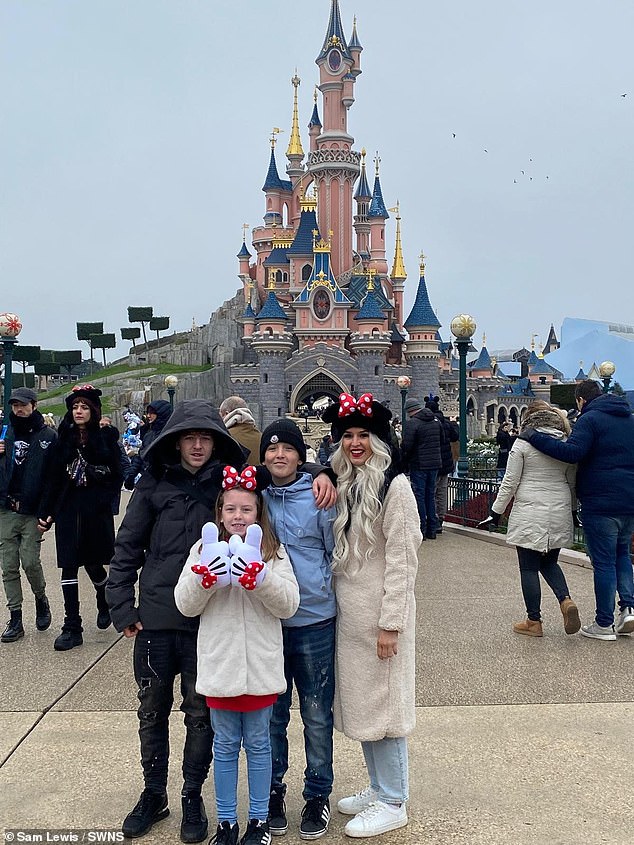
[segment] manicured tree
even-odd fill
[[[152,317],[149,323],[150,330],[156,332],[157,338],[157,345],[159,341],[159,332],[169,329],[170,319],[169,317]]]
[[[145,324],[151,320],[153,316],[153,307],[138,307],[128,306],[128,319],[130,323],[134,323],[139,322],[141,325],[145,345],[147,350],[147,340],[145,328]]]
[[[91,336],[91,344],[93,348],[102,350],[103,358],[103,364],[104,368],[107,366],[105,349],[110,348],[115,348],[117,344],[115,333],[99,333]]]
[[[76,323],[77,335],[77,340],[88,342],[90,347],[90,359],[93,360],[93,347],[91,339],[94,335],[98,335],[103,333],[103,322],[86,323],[82,322]],[[92,372],[92,363],[91,365],[91,374]]]
[[[125,328],[123,326],[120,330],[122,340],[131,340],[133,345],[133,349],[136,353],[136,346],[135,341],[139,338],[141,334],[141,329],[134,327]]]
[[[41,350],[39,346],[27,346],[17,345],[13,352],[13,360],[22,364],[23,368],[23,374],[26,378],[26,367],[32,365],[40,359],[40,354]]]
[[[53,361],[65,369],[67,373],[69,381],[71,380],[71,376],[72,368],[82,363],[82,354],[81,350],[53,350]]]

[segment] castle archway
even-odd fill
[[[345,384],[331,372],[321,369],[310,374],[297,384],[291,394],[289,405],[290,414],[296,414],[300,406],[306,406],[312,412],[313,405],[317,402],[318,406],[328,404],[328,400],[337,401],[340,394],[350,389]]]

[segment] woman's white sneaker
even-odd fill
[[[355,815],[361,812],[369,806],[373,802],[377,800],[378,796],[378,792],[369,786],[362,790],[351,796],[340,799],[337,804],[338,811],[343,814],[348,815]]]
[[[344,831],[346,835],[355,838],[371,837],[406,826],[408,822],[405,804],[397,805],[375,800],[367,808],[358,814],[346,824]]]

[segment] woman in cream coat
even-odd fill
[[[517,439],[511,449],[506,471],[490,514],[496,524],[513,498],[513,507],[509,518],[506,542],[517,546],[522,590],[528,618],[512,626],[516,633],[537,637],[542,637],[540,572],[559,601],[566,633],[575,633],[581,628],[577,607],[571,599],[565,577],[557,561],[560,549],[569,546],[573,540],[573,511],[575,507],[575,466],[555,460],[540,452],[524,440]],[[530,427],[564,440],[570,432],[570,425],[565,415],[545,402],[537,401],[530,404],[522,423],[522,428]]]
[[[337,517],[334,524],[335,547],[333,558],[337,604],[334,723],[336,729],[361,742],[369,777],[369,786],[361,792],[338,801],[339,812],[356,816],[345,827],[346,834],[353,837],[370,837],[407,825],[408,785],[407,736],[415,726],[415,582],[421,538],[417,506],[409,481],[395,466],[391,446],[390,411],[365,393],[358,401],[343,393],[338,404],[331,405],[322,418],[332,423],[333,437],[341,442],[330,462],[338,477]]]

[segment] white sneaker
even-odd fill
[[[616,635],[614,625],[603,627],[599,625],[596,621],[590,624],[582,626],[580,633],[585,637],[603,640],[608,640],[612,641],[616,640]]]
[[[364,810],[373,802],[378,798],[378,792],[374,790],[370,785],[363,790],[351,796],[340,799],[337,804],[338,811],[343,814],[348,815],[356,815]]]
[[[634,609],[631,607],[625,607],[618,615],[615,627],[616,633],[622,635],[631,634],[634,630]]]
[[[345,834],[353,838],[364,838],[378,835],[406,826],[408,822],[405,804],[395,805],[376,800],[347,823],[344,830]]]

